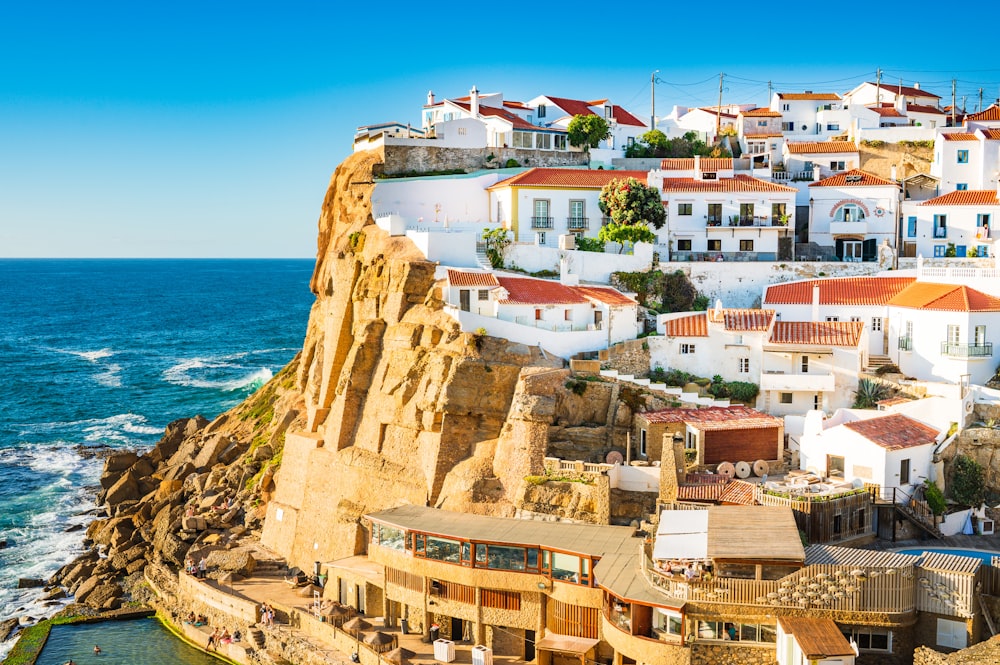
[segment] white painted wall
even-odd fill
[[[627,466],[616,463],[608,472],[610,489],[621,489],[626,491],[647,492],[659,492],[660,467],[654,466]]]
[[[476,249],[477,230],[467,228],[452,230],[440,230],[436,229],[429,231],[407,230],[406,235],[417,247],[429,261],[455,267],[478,268]]]
[[[892,355],[904,374],[925,380],[934,380],[956,383],[963,374],[969,374],[972,383],[983,384],[992,377],[997,365],[997,355],[1000,351],[1000,312],[947,312],[891,307],[889,311],[889,338]],[[961,358],[943,355],[941,346],[947,339],[947,325],[960,325],[960,343],[973,343],[975,326],[985,325],[986,341],[994,346],[993,356]],[[908,351],[898,349],[898,338],[905,335],[907,321],[912,322],[912,349]]]
[[[812,202],[812,213],[809,224],[809,240],[820,245],[833,246],[836,238],[831,233],[831,222],[843,222],[844,203],[853,203],[861,209],[868,211],[864,220],[851,222],[858,225],[857,232],[865,239],[875,238],[879,247],[885,239],[894,247],[896,239],[896,226],[898,202],[898,189],[894,186],[848,187],[817,186],[808,188]],[[837,224],[837,231],[842,232],[854,228]]]
[[[592,331],[556,332],[468,312],[462,312],[457,307],[445,306],[444,311],[459,323],[463,332],[474,332],[480,328],[484,328],[488,335],[505,338],[512,342],[541,347],[548,353],[564,358],[570,358],[578,353],[603,349],[609,347],[607,331]]]
[[[920,127],[912,126],[882,127],[857,127],[852,134],[851,138],[860,144],[861,141],[881,141],[888,144],[903,141],[917,141],[934,140],[935,128],[925,125]]]
[[[943,257],[949,243],[954,243],[959,254],[963,253],[958,247],[976,248],[978,253],[980,247],[985,248],[992,256],[995,252],[994,239],[1000,236],[1000,206],[983,206],[963,205],[953,206],[931,205],[921,205],[917,202],[904,202],[901,207],[902,217],[901,242],[915,242],[917,246],[917,254],[926,257]],[[938,238],[934,237],[935,215],[946,215],[945,237]],[[989,232],[977,227],[979,214],[989,215]],[[911,232],[911,217],[916,219],[915,237]]]
[[[565,257],[569,262],[569,272],[573,275],[578,275],[581,282],[609,283],[611,271],[637,271],[648,270],[652,265],[655,246],[641,242],[635,246],[632,254],[602,253],[573,250],[560,250],[553,246],[541,246],[525,243],[517,243],[510,246],[507,253],[507,264],[516,266],[529,272],[536,272],[542,270],[559,270],[560,260]]]
[[[484,190],[498,181],[523,171],[523,169],[478,171],[472,174],[413,178],[393,178],[376,181],[371,197],[373,217],[378,217],[390,213],[400,214],[406,221],[408,227],[443,228],[446,222],[455,229],[464,225],[477,225],[477,229],[490,223],[489,198]]]
[[[728,333],[719,326],[710,327],[709,337],[666,337],[662,335],[664,318],[658,317],[658,335],[644,338],[649,347],[651,368],[676,369],[709,379],[718,374],[728,381],[744,381],[760,383],[762,333]],[[745,373],[740,372],[740,359],[749,359],[749,371]],[[688,345],[689,353],[681,353],[681,345]],[[685,316],[692,313],[663,315],[669,317]],[[689,351],[693,344],[694,352]]]

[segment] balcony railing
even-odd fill
[[[726,222],[712,218],[707,221],[707,225],[711,227],[723,226],[727,227],[784,227],[788,226],[788,222],[783,222],[778,217],[760,216],[734,216],[729,217]]]
[[[933,229],[934,238],[947,238],[947,227],[937,227]]]
[[[567,227],[569,231],[578,230],[585,230],[589,229],[589,218],[585,217],[567,217]]]
[[[541,217],[531,216],[531,229],[552,229],[554,225],[553,222],[555,220],[551,217]]]
[[[898,338],[898,350],[911,351],[912,349],[912,338],[909,336],[902,336]]]
[[[943,342],[941,344],[941,354],[945,356],[957,358],[980,358],[992,356],[992,343],[974,344]]]
[[[671,260],[676,261],[735,261],[744,262],[767,261],[777,261],[776,252],[756,252],[752,251],[730,252],[701,252],[675,251],[670,254]]]
[[[976,238],[979,240],[987,240],[991,239],[990,230],[988,227],[977,227],[976,234]]]

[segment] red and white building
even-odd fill
[[[898,184],[858,169],[852,169],[809,184],[809,241],[825,247],[830,247],[838,258],[847,261],[874,261],[878,259],[879,247],[885,243],[894,248],[896,241],[900,188]]]
[[[824,141],[844,133],[849,123],[849,116],[839,94],[833,93],[818,93],[808,91],[801,93],[776,93],[771,97],[770,110],[782,113],[780,130],[786,141]]]

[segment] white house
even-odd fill
[[[772,164],[781,160],[784,139],[782,131],[782,113],[768,108],[759,108],[741,111],[738,116],[738,134],[743,155],[751,158],[754,164],[761,167]]]
[[[826,177],[860,167],[860,157],[858,147],[851,141],[832,141],[806,142],[788,141],[784,147],[784,159],[786,170],[797,180],[817,180],[814,169],[819,167],[819,177]]]
[[[927,106],[939,108],[940,104],[940,96],[920,88],[919,83],[909,86],[887,82],[864,82],[842,96],[846,105],[863,107],[886,104],[894,108],[899,100],[903,100],[907,105]]]
[[[914,277],[892,277],[872,276],[802,280],[769,285],[765,288],[762,300],[762,307],[774,309],[780,320],[789,321],[815,321],[846,322],[859,321],[865,324],[868,344],[867,355],[887,355],[890,351],[887,321],[889,300],[916,281]]]
[[[776,321],[764,343],[761,364],[762,372],[759,378],[760,392],[757,403],[759,408],[774,415],[792,415],[811,410],[829,410],[851,406],[857,385],[858,375],[866,363],[867,337],[863,322],[833,321]]]
[[[896,413],[884,415],[879,412],[864,412],[852,410],[840,410],[831,419],[824,421],[821,412],[809,412],[806,417],[804,432],[800,441],[800,467],[826,477],[856,484],[870,483],[881,486],[883,491],[898,488],[910,494],[930,476],[933,451],[939,440],[944,438],[939,430],[912,417]]]
[[[545,95],[539,95],[526,103],[533,109],[536,123],[547,126],[567,128],[571,120],[578,115],[586,116],[597,115],[604,118],[608,124],[610,136],[599,144],[599,149],[608,149],[624,154],[624,149],[635,142],[639,137],[650,129],[649,123],[630,113],[622,107],[606,99],[590,101],[577,100]]]
[[[613,179],[635,178],[646,184],[648,173],[644,171],[575,169],[571,168],[535,168],[498,182],[487,188],[491,221],[511,230],[515,241],[557,247],[559,235],[570,233],[575,235],[596,238],[602,224],[603,216],[598,204],[601,189]]]
[[[1000,299],[964,285],[916,281],[889,300],[887,311],[887,330],[892,356],[903,373],[922,379],[958,383],[964,375],[974,384],[984,385],[994,374],[998,363],[994,351],[994,344],[1000,351]]]
[[[795,188],[741,174],[734,174],[732,160],[694,157],[688,172],[686,160],[664,160],[663,165],[672,168],[651,171],[647,182],[660,190],[667,212],[666,230],[660,230],[660,242],[669,244],[671,260],[709,260],[718,261],[741,260],[775,260],[779,258],[779,240],[784,237],[789,255],[791,238],[794,232]]]
[[[855,646],[850,643],[833,620],[827,617],[800,616],[802,617],[779,616],[777,622],[777,645],[776,649],[778,665],[854,665],[856,656]]]
[[[1000,128],[1000,103],[995,103],[981,111],[967,115],[964,119],[964,124],[969,131],[982,128],[991,129]]]
[[[710,107],[690,108],[676,119],[677,126],[684,132],[695,131],[705,142],[710,144],[714,143],[720,134],[726,131],[737,132],[738,114],[742,108],[750,109],[753,105],[736,105],[728,106],[724,105],[720,107]]]
[[[580,353],[601,350],[615,343],[635,338],[640,331],[637,301],[611,287],[583,285],[567,285],[554,281],[523,277],[513,277],[480,271],[462,271],[449,269],[443,286],[446,299],[445,312],[457,320],[464,332],[485,331],[488,335],[505,338],[513,342],[538,346],[559,357],[568,358]]]
[[[903,227],[901,232],[903,243],[911,243],[916,254],[922,256],[944,257],[951,255],[958,257],[982,257],[994,255],[993,230],[1000,214],[1000,202],[995,188],[984,190],[963,190],[953,191],[921,202],[905,201],[902,205]]]
[[[972,131],[963,131],[957,130],[938,132],[935,147],[934,159],[931,165],[930,174],[940,179],[939,190],[941,194],[958,190],[995,189],[998,185],[998,171],[1000,171],[1000,129],[980,127]]]
[[[876,260],[879,247],[886,241],[891,247],[896,247],[896,238],[900,188],[896,183],[858,169],[852,169],[809,184],[810,217],[809,222],[809,241],[833,248],[837,258],[848,261]]]
[[[780,130],[787,141],[819,140],[824,141],[843,133],[848,129],[849,115],[839,95],[835,93],[816,93],[807,91],[802,93],[775,93],[771,98],[770,109],[781,114],[781,123]]]

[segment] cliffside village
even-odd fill
[[[108,516],[87,530],[101,550],[67,566],[57,578],[80,602],[113,609],[123,600],[107,576],[142,571],[182,632],[203,646],[213,624],[240,631],[247,639],[214,647],[232,661],[383,664],[694,665],[944,665],[951,651],[983,663],[1000,658],[1000,562],[992,508],[977,500],[941,506],[955,492],[959,450],[977,456],[995,488],[1000,404],[993,344],[1000,333],[1000,276],[990,228],[999,209],[1000,104],[967,114],[926,89],[875,81],[846,92],[777,92],[767,108],[741,105],[674,110],[648,121],[610,101],[542,96],[523,102],[477,91],[443,101],[429,93],[418,126],[396,122],[359,128],[354,153],[336,172],[320,218],[320,250],[311,288],[317,296],[301,355],[247,403],[213,421],[178,421],[150,453],[112,456],[101,481]],[[657,189],[666,217],[653,242],[602,243],[601,188],[624,177]],[[652,271],[681,276],[703,296],[701,310],[659,312],[634,285]],[[635,147],[654,126],[668,138],[698,139],[733,156],[635,157]],[[604,120],[608,135],[585,149],[568,140],[574,117]],[[199,558],[207,561],[208,579],[181,571]]]

